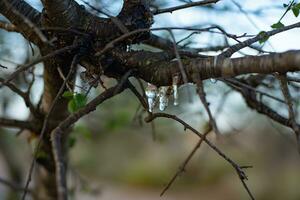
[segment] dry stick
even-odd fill
[[[210,124],[213,128],[213,129],[217,136],[220,136],[221,134],[218,128],[215,120],[212,114],[207,101],[206,96],[206,92],[205,94],[203,83],[200,76],[200,73],[194,73],[194,78],[197,85],[197,92],[202,103],[209,117],[209,120]]]
[[[251,199],[251,200],[255,200],[255,199],[244,180],[248,180],[248,179],[244,171],[242,169],[246,167],[242,167],[237,164],[226,155],[217,147],[206,138],[200,133],[199,132],[184,121],[176,116],[164,113],[156,113],[151,115],[150,115],[146,118],[145,119],[146,122],[150,122],[156,118],[165,118],[172,119],[178,122],[183,125],[185,129],[189,129],[190,130],[199,137],[203,139],[206,144],[210,147],[223,158],[230,164],[231,164],[234,169],[235,169],[237,173],[239,178],[247,192]]]
[[[285,75],[277,75],[276,73],[276,77],[279,79],[280,83],[280,86],[287,105],[288,106],[289,120],[290,120],[292,124],[292,128],[294,131],[296,135],[298,147],[299,154],[300,152],[300,138],[299,140],[300,134],[300,129],[298,125],[297,124],[293,107],[293,104],[291,95],[289,91],[288,84],[287,80]]]
[[[106,90],[81,109],[69,116],[58,125],[51,133],[51,137],[52,151],[54,158],[55,162],[56,178],[56,184],[58,195],[58,200],[66,200],[67,198],[66,172],[63,155],[61,153],[62,146],[61,143],[61,138],[66,130],[72,125],[77,122],[80,118],[86,115],[95,110],[97,106],[106,100],[118,94],[124,90],[127,82],[128,77],[131,75],[132,71],[128,71],[120,80],[116,86]]]
[[[182,5],[169,8],[161,9],[160,9],[153,11],[153,14],[156,15],[160,14],[165,13],[171,12],[183,9],[192,7],[208,5],[209,4],[216,3],[220,0],[202,0],[204,1],[194,2],[189,3]]]
[[[55,56],[68,51],[73,50],[79,46],[76,45],[69,45],[71,46],[64,47],[60,49],[54,51],[48,54],[29,63],[21,66],[7,78],[4,82],[4,83],[8,83],[9,82],[18,76],[18,74],[29,69],[30,68],[39,63]]]
[[[203,139],[204,138],[210,133],[211,129],[210,127],[204,134],[203,133],[203,138],[201,138],[200,139],[197,143],[196,145],[184,161],[180,166],[178,169],[178,170],[170,180],[166,186],[161,193],[160,196],[163,196],[168,190],[179,176],[184,172],[185,172],[186,168],[186,167],[196,152],[200,147],[203,141]]]
[[[47,129],[48,123],[50,119],[50,117],[57,102],[61,96],[64,91],[66,85],[68,81],[72,76],[76,68],[76,66],[78,62],[78,55],[75,55],[72,61],[72,62],[69,73],[68,74],[66,77],[66,78],[52,103],[50,108],[49,111],[45,117],[43,124],[43,125],[39,138],[38,142],[31,164],[28,175],[25,187],[25,189],[29,187],[29,185],[33,171],[35,163],[35,160],[37,156],[42,140]],[[25,200],[26,196],[26,190],[25,190],[22,197],[22,200]]]

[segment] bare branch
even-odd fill
[[[297,138],[298,150],[300,154],[300,139],[299,141],[300,133],[300,128],[298,124],[297,123],[295,116],[292,99],[291,95],[289,91],[287,79],[285,75],[276,75],[280,82],[281,90],[285,99],[287,106],[288,106],[289,120],[292,125],[292,129],[293,129],[296,135]]]
[[[26,189],[24,188],[23,188],[20,186],[16,184],[4,179],[0,177],[0,183],[6,185],[8,187],[9,187],[15,191],[20,192],[24,191]],[[32,190],[28,189],[27,190],[28,193],[33,193]]]
[[[38,129],[38,128],[35,123],[34,123],[30,121],[26,121],[11,119],[4,118],[0,117],[0,128],[1,126],[4,127],[17,128],[30,130],[33,131],[37,131]]]
[[[63,121],[51,132],[51,136],[52,150],[54,156],[56,172],[56,180],[57,184],[56,184],[58,195],[58,200],[65,200],[67,197],[67,193],[65,168],[64,159],[61,152],[62,145],[61,143],[61,139],[64,133],[67,129],[81,118],[86,115],[95,110],[98,105],[99,105],[108,99],[113,97],[122,92],[126,87],[127,80],[131,73],[132,72],[127,72],[122,78],[119,83],[114,87],[108,89],[94,99],[84,107],[69,116]]]
[[[175,181],[182,173],[186,171],[186,168],[188,164],[196,152],[200,147],[203,141],[203,140],[201,137],[193,149],[184,161],[180,166],[178,169],[178,170],[174,175],[166,186],[161,193],[160,196],[163,196],[166,192],[172,185]],[[211,129],[210,127],[204,134],[203,132],[203,138],[207,138],[205,137],[210,133]]]
[[[18,29],[23,35],[26,38],[30,41],[36,44],[37,44],[41,41],[44,42],[48,42],[47,38],[44,35],[39,29],[38,27],[40,23],[40,13],[29,5],[29,4],[22,0],[12,0],[8,2],[7,0],[1,0],[0,3],[0,13],[10,20],[11,23],[18,27]]]
[[[22,91],[13,84],[9,82],[5,83],[5,80],[2,78],[0,78],[0,83],[6,86],[12,91],[16,94],[20,96],[24,101],[26,106],[27,106],[32,114],[36,117],[40,117],[40,114],[38,110],[33,104],[30,99],[30,96],[28,92],[24,92]]]
[[[248,179],[244,171],[243,172],[243,167],[242,167],[237,164],[227,156],[218,148],[207,139],[204,135],[200,133],[195,129],[181,119],[174,115],[172,115],[164,113],[156,113],[151,115],[150,115],[144,120],[148,123],[157,118],[165,118],[172,119],[178,122],[183,125],[185,129],[189,129],[190,130],[199,137],[210,147],[216,152],[230,164],[231,164],[233,168],[234,168],[240,179],[249,196],[250,196],[252,200],[255,200],[254,196],[253,196],[245,182],[245,180],[249,180]]]
[[[199,75],[197,72],[198,77],[196,77],[196,81],[195,79],[197,86],[197,92],[202,103],[207,113],[209,118],[209,122],[211,126],[212,126],[214,131],[217,136],[220,136],[221,134],[217,126],[217,124],[213,116],[209,107],[209,103],[207,101],[206,96],[206,92],[205,94],[203,83],[199,76]]]
[[[164,13],[168,13],[169,12],[171,13],[175,11],[188,8],[193,7],[199,6],[203,6],[215,3],[216,3],[220,0],[202,0],[204,1],[192,2],[182,5],[170,8],[160,9],[153,11],[153,14],[156,15]]]
[[[6,84],[12,80],[17,77],[17,75],[27,70],[37,64],[51,58],[55,56],[66,52],[69,51],[73,50],[79,46],[77,45],[70,45],[72,46],[67,46],[60,49],[54,51],[46,55],[31,62],[27,64],[21,66],[16,70],[5,80],[3,84]]]
[[[227,58],[223,59],[218,57],[212,58],[182,58],[189,82],[193,82],[193,73],[199,73],[202,80],[208,79],[209,78],[232,77],[244,74],[252,73],[267,74],[277,72],[283,73],[288,72],[299,71],[300,67],[300,51],[289,51],[282,53],[276,53],[268,55],[258,56],[247,56],[239,58],[232,58],[234,59]],[[154,62],[150,59],[156,54],[154,53],[140,51],[138,52],[129,52],[114,54],[115,57],[128,69],[137,69],[137,77],[141,78],[146,81],[159,86],[172,84],[172,78],[174,74],[180,74],[177,61],[171,61],[167,60],[163,61],[156,61]]]
[[[41,132],[39,136],[38,144],[37,144],[31,165],[29,171],[26,183],[25,188],[28,188],[30,183],[35,163],[35,160],[38,154],[40,146],[41,146],[42,140],[46,132],[49,121],[50,118],[56,104],[63,93],[67,84],[67,83],[71,78],[75,71],[76,67],[78,63],[78,59],[79,59],[78,55],[75,55],[72,62],[70,69],[61,87],[52,103],[51,107],[44,120],[43,125]],[[22,200],[25,200],[26,196],[26,190],[25,190],[22,197]],[[66,187],[66,183],[63,183],[65,187]],[[57,192],[61,195],[60,191]]]
[[[0,20],[0,29],[3,29],[9,32],[18,32],[18,30],[16,26],[10,23],[6,22]]]
[[[225,51],[221,54],[220,53],[220,57],[231,57],[232,54],[244,48],[249,46],[254,43],[267,37],[269,37],[275,35],[279,33],[284,32],[291,29],[298,28],[300,27],[300,22],[287,26],[281,28],[266,32],[263,33],[265,34],[259,34],[253,38],[247,40],[239,43],[235,45],[231,46]]]

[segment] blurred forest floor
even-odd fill
[[[100,108],[101,112],[96,112],[79,123],[75,128],[69,146],[73,146],[70,152],[69,181],[69,187],[73,196],[69,199],[92,200],[154,200],[158,199],[167,200],[199,199],[204,200],[245,200],[249,199],[232,167],[204,144],[189,163],[186,170],[163,197],[159,196],[161,191],[196,144],[199,139],[188,131],[184,131],[182,126],[167,120],[156,121],[155,128],[156,139],[153,138],[151,125],[142,123],[138,120],[133,121],[136,102],[126,96],[119,99],[108,102]],[[293,135],[262,117],[254,114],[251,120],[246,121],[246,125],[243,129],[228,132],[217,140],[213,133],[209,134],[210,139],[231,158],[241,165],[251,165],[254,167],[246,170],[249,178],[248,184],[256,198],[260,200],[280,200],[284,199],[299,200],[300,196],[299,186],[300,182],[300,161]],[[27,174],[31,159],[30,155],[31,149],[26,140],[16,136],[10,131],[4,130],[0,133],[1,141],[9,148],[0,152],[0,177],[9,178],[8,169],[5,158],[10,157],[21,170],[23,175]],[[7,188],[0,184],[0,200],[5,199]],[[193,123],[194,127],[200,130],[203,125],[199,123]]]

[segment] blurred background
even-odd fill
[[[69,188],[73,199],[90,200],[94,199],[113,200],[147,200],[164,199],[168,200],[195,199],[210,200],[214,199],[231,200],[249,199],[233,168],[205,144],[197,152],[184,172],[163,197],[159,196],[164,187],[176,172],[198,141],[198,138],[175,122],[165,119],[159,119],[150,124],[144,123],[145,112],[141,108],[138,101],[130,92],[127,91],[97,107],[97,111],[86,117],[76,124],[70,140]],[[240,95],[222,83],[216,80],[206,80],[205,87],[209,104],[223,136],[216,138],[214,133],[210,133],[209,139],[232,159],[241,165],[249,165],[254,166],[246,171],[249,178],[247,182],[256,198],[262,200],[300,199],[300,191],[297,187],[300,183],[300,160],[293,133],[288,129],[249,109]],[[203,27],[216,24],[224,28],[227,32],[238,35],[246,34],[253,35],[263,31],[271,30],[271,25],[277,22],[284,12],[283,3],[290,3],[286,0],[247,0],[241,1],[221,0],[217,5],[197,8],[192,8],[156,16],[153,27],[184,27],[188,26]],[[22,134],[18,135],[18,130],[0,128],[0,180],[9,180],[16,183],[23,183],[28,172],[29,166],[36,141],[26,139]],[[15,69],[20,64],[29,62],[38,56],[38,51],[33,55],[28,44],[21,35],[0,30],[0,64],[8,66],[8,70],[0,70],[0,76],[4,77]],[[201,132],[206,129],[208,118],[192,84],[179,89],[179,106],[170,105],[166,111],[183,119]],[[29,113],[21,99],[5,88],[0,88],[0,115],[18,119],[26,119]],[[296,29],[271,37],[263,47],[265,51],[278,52],[300,48],[299,30]],[[219,34],[201,32],[184,41],[180,44],[201,48],[235,43]],[[33,71],[36,75],[31,98],[37,104],[43,89],[42,72],[42,65],[37,65]],[[122,1],[90,1],[89,3],[116,16],[122,7]],[[155,0],[152,5],[164,8],[182,4],[188,1],[169,0],[171,1]],[[0,199],[19,199],[5,186],[0,184]],[[286,108],[277,102],[266,99],[270,107],[287,116]],[[20,88],[26,88],[26,80],[31,78],[30,73],[14,81]],[[286,25],[298,22],[292,13],[288,13],[282,21]],[[177,42],[191,34],[184,31],[174,31]],[[240,53],[233,55],[237,57],[243,55],[258,55],[255,51],[247,48]],[[41,3],[37,0],[26,0],[36,8],[41,10]],[[99,87],[92,90],[89,96],[90,100],[102,91]],[[152,50],[157,50],[147,46],[136,45],[132,48]],[[262,89],[274,95],[281,97],[280,91]],[[162,31],[155,34],[168,38],[168,33]],[[114,83],[107,77],[104,81],[107,86]],[[77,85],[89,87],[79,79]],[[220,52],[205,52],[205,54],[215,55]],[[300,77],[298,73],[292,73],[291,76]],[[295,93],[293,98],[298,99],[299,94]],[[82,1],[78,0],[78,3],[85,5]],[[186,95],[188,86],[190,93]],[[82,88],[75,88],[80,92]],[[131,80],[137,85],[136,80]]]

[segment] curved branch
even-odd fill
[[[18,27],[18,29],[26,39],[36,44],[40,41],[40,39],[34,31],[33,29],[29,28],[27,24],[23,22],[25,18],[30,21],[30,22],[36,26],[39,26],[40,22],[40,18],[41,16],[39,12],[24,1],[22,0],[10,0],[9,3],[10,6],[7,6],[7,0],[0,0],[0,13],[6,17],[13,24]]]
[[[3,29],[9,32],[19,32],[16,26],[10,23],[5,22],[0,20],[0,29]]]

